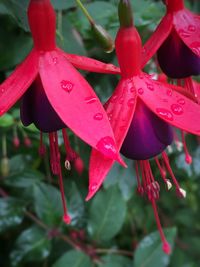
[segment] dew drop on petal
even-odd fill
[[[85,101],[87,104],[91,104],[97,101],[97,98],[92,96],[88,97],[87,98],[86,96]]]
[[[131,93],[135,92],[135,88],[133,86],[130,88],[130,92],[133,92]]]
[[[119,102],[119,104],[123,104],[124,100],[124,98],[122,97],[120,97]]]
[[[180,105],[184,105],[185,104],[185,100],[182,98],[178,99],[177,101]]]
[[[115,103],[117,100],[118,96],[117,95],[113,95],[111,99],[110,98],[110,102]]]
[[[109,121],[112,120],[113,114],[114,113],[111,112],[107,113],[107,114]]]
[[[193,52],[199,56],[200,56],[200,42],[193,42],[190,46]]]
[[[128,106],[131,107],[133,106],[135,102],[135,98],[130,98],[127,103]]]
[[[61,83],[61,88],[67,92],[69,93],[73,90],[74,84],[71,82],[66,80],[62,80]]]
[[[141,96],[144,92],[143,88],[139,88],[138,91],[138,92]]]
[[[168,92],[166,92],[168,96],[172,96],[172,90],[170,89],[168,90],[166,91]]]
[[[189,25],[188,27],[188,31],[193,32],[197,31],[196,30],[196,26],[194,25]]]
[[[146,82],[147,88],[151,91],[155,90],[154,89],[154,88],[153,84],[147,83]]]
[[[183,113],[183,109],[181,105],[177,104],[172,104],[171,107],[172,112],[177,115],[182,115]]]
[[[133,82],[133,78],[129,78],[128,81],[129,84]]]
[[[90,191],[95,191],[97,188],[97,183],[93,183],[95,184],[90,185],[89,190]]]
[[[103,119],[103,114],[102,113],[98,113],[94,115],[94,119],[99,121]]]
[[[181,37],[186,38],[190,37],[191,33],[188,32],[182,29],[180,29],[179,32],[178,32]]]
[[[169,110],[162,108],[157,108],[156,111],[161,117],[164,117],[162,118],[170,121],[173,121],[174,117],[173,119],[173,115]]]
[[[3,106],[0,110],[0,116],[6,112],[5,106],[4,108]]]
[[[146,48],[144,47],[143,46],[142,51],[143,54],[146,53]]]
[[[5,88],[1,88],[0,92],[3,93],[5,92]]]
[[[58,63],[58,58],[56,57],[54,57],[53,60],[54,65],[57,65]]]
[[[96,146],[97,149],[106,156],[113,159],[116,159],[117,155],[117,153],[114,140],[112,137],[108,136],[101,138],[98,142]]]

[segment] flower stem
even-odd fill
[[[90,23],[91,24],[95,24],[93,19],[87,10],[82,3],[81,0],[76,0],[77,4],[81,9],[87,18]]]
[[[6,134],[3,134],[2,139],[2,155],[3,157],[7,157],[7,145],[6,138]]]

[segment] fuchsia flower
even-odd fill
[[[105,64],[89,58],[65,53],[56,46],[55,40],[56,20],[55,13],[49,0],[31,0],[28,9],[28,15],[29,23],[34,43],[34,48],[27,57],[0,86],[0,115],[2,115],[7,111],[22,97],[21,102],[21,119],[25,127],[33,122],[41,132],[40,154],[45,154],[45,148],[42,141],[42,132],[49,133],[52,172],[59,176],[64,209],[64,219],[67,223],[70,221],[65,202],[62,181],[62,176],[60,162],[60,155],[58,145],[57,131],[63,128],[62,132],[66,147],[69,151],[68,137],[64,128],[68,127],[87,143],[109,158],[117,160],[123,164],[119,156],[114,139],[114,135],[105,111],[95,93],[87,82],[75,69],[72,64],[76,67],[92,71],[108,73],[118,73],[119,69],[110,64]],[[80,161],[77,166],[81,173],[82,169]]]
[[[113,94],[105,105],[106,111],[113,129],[118,148],[118,150],[128,158],[135,160],[138,188],[138,193],[143,196],[146,196],[152,205],[159,232],[163,243],[163,251],[170,254],[170,246],[167,242],[160,223],[156,206],[156,202],[159,197],[160,187],[152,172],[149,159],[154,158],[159,169],[161,177],[169,190],[173,184],[166,177],[166,171],[170,174],[171,179],[175,186],[178,197],[185,197],[186,193],[179,185],[172,171],[165,149],[173,140],[172,130],[170,125],[177,127],[194,134],[200,135],[200,106],[180,92],[185,90],[175,86],[172,87],[166,83],[162,83],[154,80],[148,75],[141,71],[142,46],[140,37],[136,29],[133,25],[132,21],[130,4],[128,0],[121,0],[119,6],[119,17],[121,26],[117,34],[115,43],[116,47],[116,52],[121,70],[121,78]],[[93,149],[90,161],[90,171],[88,200],[95,194],[102,184],[114,161],[105,157],[95,149]],[[161,153],[161,159],[157,158]]]
[[[200,75],[200,16],[194,14],[184,7],[184,0],[164,0],[167,10],[165,15],[158,26],[155,31],[150,38],[146,43],[143,48],[143,53],[142,66],[144,66],[151,57],[157,52],[157,57],[161,68],[166,75],[172,78],[183,78],[188,77],[192,75]]]

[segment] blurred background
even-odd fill
[[[136,183],[134,162],[124,159],[130,168],[124,169],[116,163],[101,189],[91,201],[85,202],[88,184],[88,167],[90,148],[69,131],[70,141],[73,148],[80,156],[84,163],[84,169],[81,175],[77,166],[72,164],[71,171],[63,169],[66,196],[72,223],[68,226],[62,222],[62,209],[58,181],[50,172],[48,152],[42,159],[38,154],[39,140],[39,131],[33,126],[24,128],[19,119],[19,103],[0,119],[0,267],[7,267],[69,267],[177,267],[200,267],[200,152],[199,139],[190,135],[186,136],[188,148],[193,158],[193,162],[190,166],[185,163],[185,156],[179,143],[175,143],[169,148],[168,152],[173,170],[182,187],[187,191],[187,198],[178,200],[173,189],[168,192],[161,186],[160,200],[158,201],[159,213],[168,240],[173,246],[172,255],[165,255],[161,248],[161,244],[151,206],[146,200],[140,198],[136,192]],[[0,82],[2,82],[25,57],[31,49],[33,44],[28,25],[26,13],[29,0],[0,0]],[[105,53],[96,39],[88,21],[74,0],[51,0],[57,12],[57,45],[67,52],[92,57],[110,63],[117,64],[115,52]],[[165,7],[162,1],[146,0],[132,0],[135,24],[144,43],[149,37],[165,13]],[[93,1],[83,1],[84,5],[97,23],[104,27],[114,39],[119,26],[117,11],[118,0]],[[118,75],[107,75],[82,72],[103,102],[111,95],[119,79]],[[200,13],[200,0],[188,0],[184,2],[191,11]],[[150,62],[146,68],[147,73],[157,72],[155,64]],[[61,139],[60,144],[64,162],[64,147]],[[156,178],[160,176],[154,165],[153,170]],[[48,145],[47,138],[43,141]]]

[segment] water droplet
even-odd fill
[[[1,88],[0,91],[2,93],[6,92],[5,91],[5,88]]]
[[[154,88],[153,84],[146,83],[148,89],[152,91],[154,90]]]
[[[5,106],[4,108],[3,106],[0,110],[0,116],[6,112]]]
[[[124,100],[124,98],[122,97],[120,97],[119,102],[119,104],[123,104]]]
[[[53,60],[54,65],[58,64],[58,58],[56,57],[54,57]]]
[[[167,120],[172,121],[173,121],[174,117],[173,119],[173,115],[169,110],[162,108],[157,108],[156,111],[160,116]]]
[[[168,96],[170,96],[171,98],[172,94],[172,90],[170,89],[168,90],[166,91],[168,92],[166,92]]]
[[[112,120],[113,114],[114,113],[110,112],[107,114],[109,121]]]
[[[139,77],[140,79],[144,79],[144,75],[140,74]]]
[[[182,105],[186,104],[185,103],[185,100],[182,98],[181,98],[177,100],[178,103]]]
[[[143,88],[139,88],[138,91],[138,92],[141,96],[144,92]]]
[[[88,97],[87,98],[86,96],[85,101],[87,104],[91,104],[97,101],[97,98],[92,96]]]
[[[95,183],[91,185],[89,191],[95,191],[97,188],[97,183]]]
[[[99,121],[103,119],[103,114],[102,113],[98,113],[94,115],[94,119],[96,120],[100,120]]]
[[[74,84],[69,81],[65,80],[62,80],[61,83],[62,90],[63,89],[67,92],[69,93],[73,90]]]
[[[146,53],[146,48],[144,47],[143,46],[142,51],[143,54]]]
[[[200,42],[195,42],[191,43],[190,48],[191,46],[192,51],[199,56],[200,56]]]
[[[135,104],[135,98],[130,98],[127,103],[128,106],[131,107]]]
[[[171,110],[172,110],[174,114],[178,115],[182,115],[183,113],[183,109],[181,105],[177,104],[172,104],[171,106]]]
[[[196,26],[194,25],[189,25],[188,28],[189,31],[194,32],[196,31]]]
[[[115,103],[117,100],[118,96],[117,95],[113,95],[110,101],[111,103]]]
[[[133,78],[129,78],[128,81],[128,83],[132,83],[133,82]]]
[[[98,150],[102,153],[107,157],[112,159],[116,159],[118,155],[115,145],[115,143],[112,137],[108,136],[101,138],[97,144],[96,146],[97,150]]]
[[[190,37],[191,35],[192,34],[186,31],[187,30],[180,29],[179,32],[178,32],[181,37],[186,38]]]
[[[132,86],[130,89],[131,94],[132,93],[136,91],[134,87]]]

